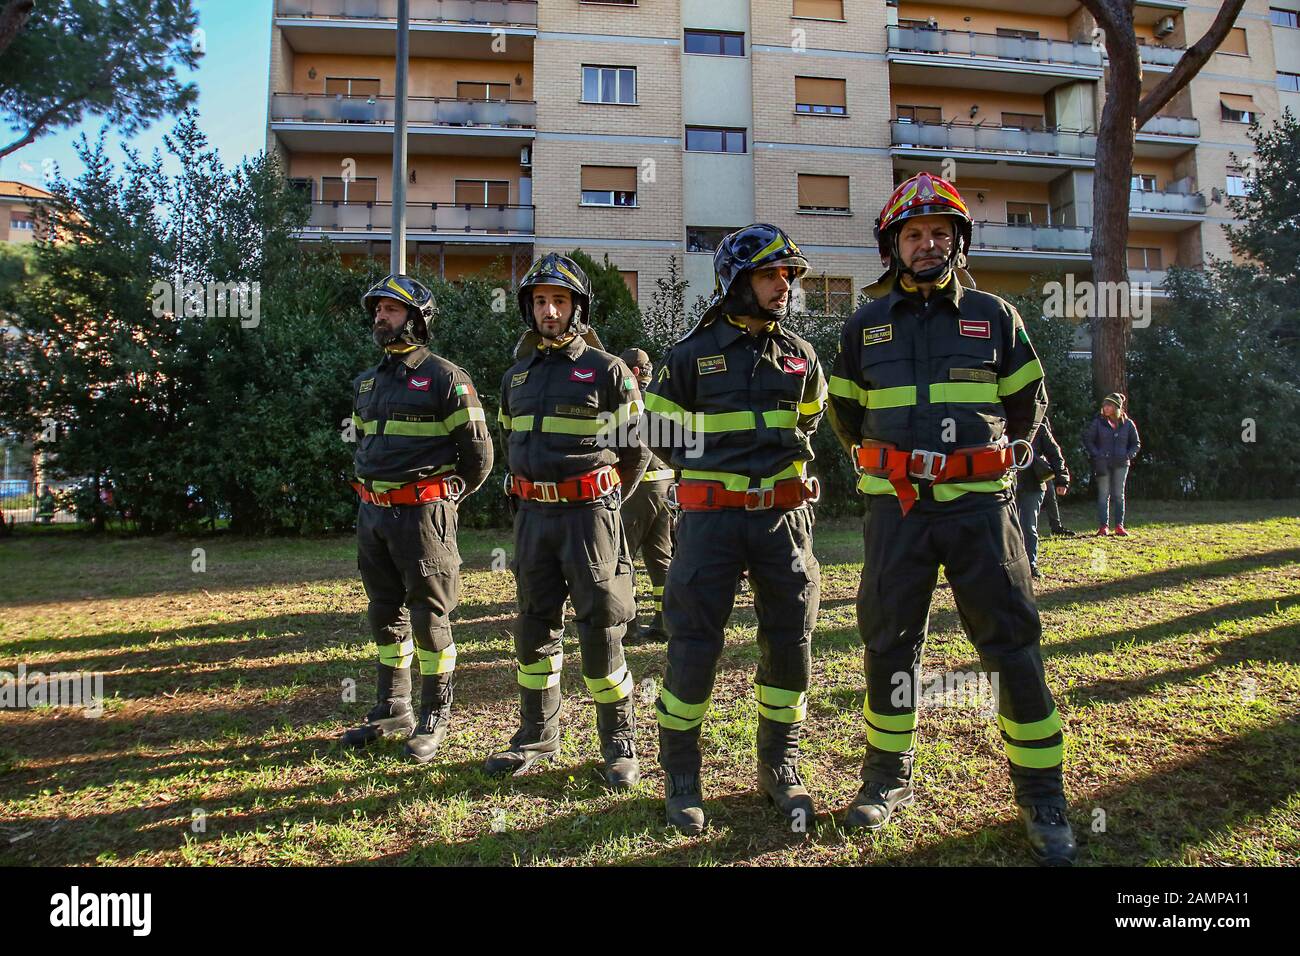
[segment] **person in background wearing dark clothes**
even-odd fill
[[[1031,569],[1031,575],[1035,580],[1041,577],[1038,565],[1038,545],[1039,539],[1037,527],[1039,512],[1043,504],[1047,483],[1052,484],[1054,491],[1049,500],[1067,493],[1070,477],[1062,452],[1045,419],[1032,440],[1034,455],[1030,468],[1016,472],[1016,492],[1020,526]]]
[[[1126,397],[1117,392],[1105,396],[1099,413],[1092,421],[1085,432],[1084,443],[1092,461],[1098,494],[1098,536],[1110,535],[1110,515],[1115,515],[1114,534],[1118,536],[1129,536],[1124,526],[1125,512],[1124,490],[1129,467],[1141,448],[1140,438],[1135,424],[1125,412]]]

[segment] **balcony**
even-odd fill
[[[1130,191],[1130,224],[1136,229],[1167,232],[1180,231],[1201,221],[1206,212],[1207,204],[1203,195],[1193,190],[1191,180],[1186,178],[1161,191],[1134,190]]]
[[[980,154],[1017,163],[1087,166],[1092,164],[1096,150],[1096,135],[1089,133],[1056,129],[1030,130],[989,125],[976,125],[953,122],[940,124],[894,120],[891,124],[891,142],[896,156],[913,151],[932,153],[965,153],[978,162]]]
[[[1139,47],[1141,66],[1161,72],[1169,71],[1175,65],[1185,52],[1185,48],[1164,47],[1144,44]]]
[[[1045,93],[1064,78],[1099,79],[1104,56],[1089,44],[1041,38],[1025,38],[952,30],[908,28],[888,25],[888,55],[892,82],[923,85],[935,82],[934,73],[926,74],[926,70],[941,67],[962,70],[961,78],[943,82],[959,82],[967,88],[1014,89],[1019,92]],[[1014,80],[1007,77],[1007,73],[1017,74]]]
[[[1147,157],[1172,158],[1197,145],[1201,133],[1199,121],[1192,117],[1170,116],[1156,115],[1139,129],[1135,138],[1135,155]]]
[[[408,239],[454,239],[461,242],[476,240],[492,242],[505,237],[531,238],[534,233],[534,206],[502,205],[459,205],[447,203],[407,203],[407,228]],[[310,219],[300,235],[304,237],[327,236],[334,238],[386,238],[392,233],[393,221],[391,202],[360,203],[322,202],[311,203]]]
[[[410,0],[410,15],[413,25],[419,22],[527,26],[536,28],[538,22],[538,3],[527,0]],[[341,19],[397,20],[397,0],[276,0],[276,17],[315,17]]]
[[[408,148],[412,154],[495,156],[517,155],[521,144],[531,141],[535,137],[536,105],[533,101],[502,101],[412,97],[408,99]],[[395,106],[395,97],[347,97],[331,94],[273,93],[270,108],[271,127],[291,151],[334,151],[383,152],[391,149]]]
[[[997,270],[1032,270],[1046,266],[1090,262],[1091,228],[1059,225],[1024,225],[976,221],[973,226],[971,257],[974,265]]]
[[[538,3],[521,0],[411,0],[410,56],[417,58],[503,60],[531,63],[538,22]],[[314,53],[392,56],[396,50],[397,0],[275,0],[276,24],[295,53]]]

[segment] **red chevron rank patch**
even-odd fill
[[[783,371],[789,374],[802,375],[806,375],[808,361],[806,358],[795,356],[783,356]]]
[[[593,382],[595,378],[595,369],[583,369],[575,368],[571,373],[570,380],[580,382]]]
[[[413,376],[408,379],[408,390],[412,390],[429,391],[431,381],[431,377],[417,377]]]

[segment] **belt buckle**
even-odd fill
[[[533,487],[540,492],[540,496],[537,500],[548,503],[555,503],[560,501],[557,482],[552,481],[550,482],[535,482]]]
[[[851,462],[855,474],[862,475],[864,470],[860,463],[861,444],[853,444],[851,454]]]
[[[1011,442],[1010,446],[1012,453],[1012,469],[1016,471],[1022,471],[1030,467],[1034,459],[1035,455],[1032,445],[1027,441],[1023,439],[1018,439]],[[1026,451],[1023,462],[1017,455],[1017,446],[1023,446]]]
[[[933,451],[914,449],[911,453],[912,457],[921,456],[926,464],[923,471],[918,473],[909,466],[909,473],[912,477],[934,481],[938,480],[939,475],[935,470],[935,463],[938,462],[938,473],[942,472],[947,462],[946,454]]]
[[[805,501],[816,503],[820,500],[821,492],[821,486],[818,478],[814,476],[803,482],[803,486],[805,490]]]
[[[767,510],[773,507],[775,500],[775,488],[764,488],[760,489],[746,489],[745,507],[746,511]]]

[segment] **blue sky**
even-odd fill
[[[205,31],[206,53],[195,72],[181,71],[182,78],[198,84],[200,125],[228,166],[236,165],[242,156],[255,154],[265,147],[271,0],[195,0],[201,29]],[[0,179],[18,180],[43,187],[45,159],[53,158],[65,178],[73,179],[85,169],[74,150],[74,143],[83,132],[93,141],[104,122],[101,117],[86,116],[79,125],[44,135],[28,146],[0,160]],[[162,136],[174,126],[174,118],[165,117],[127,142],[147,155],[156,147],[162,149]],[[107,141],[111,159],[120,164],[122,138],[110,130]],[[7,129],[0,129],[8,142],[17,137]]]

